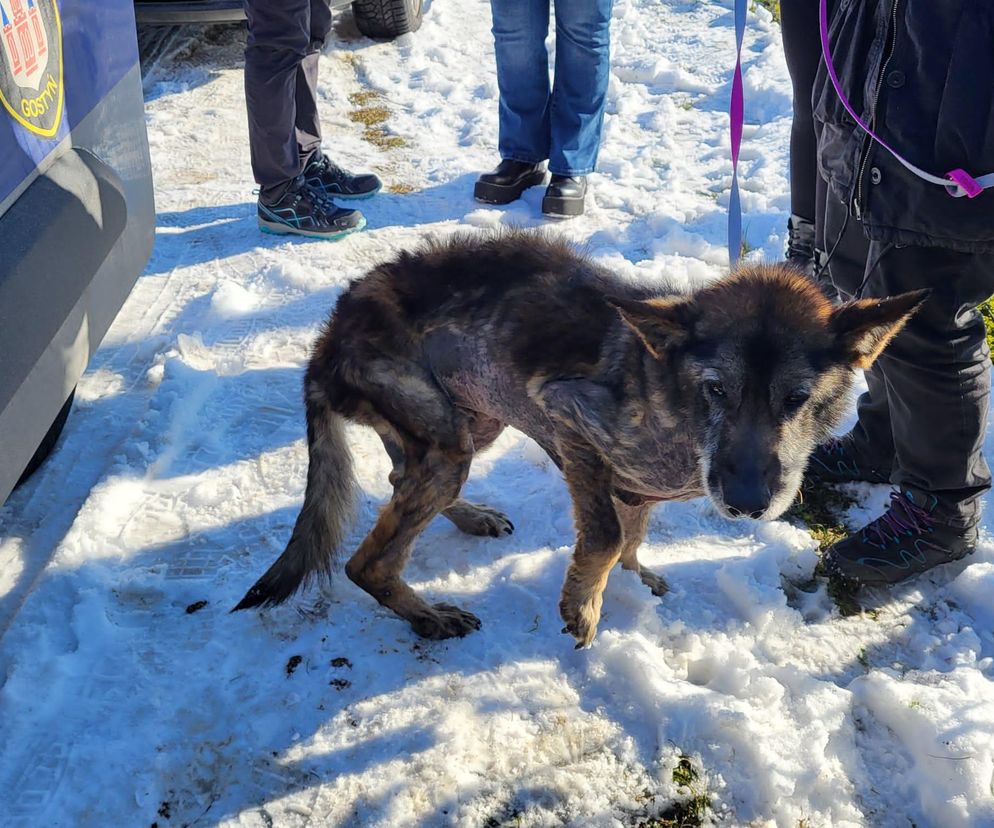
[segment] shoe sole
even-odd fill
[[[584,214],[585,204],[585,198],[570,198],[548,197],[543,198],[542,209],[543,214],[550,218],[563,219],[574,218]]]
[[[477,181],[474,188],[474,197],[477,201],[488,204],[501,205],[510,203],[520,198],[523,192],[528,188],[545,183],[547,174],[545,170],[531,173],[515,185],[504,185],[492,184],[487,182]]]
[[[258,222],[259,229],[264,233],[283,236],[288,235],[293,235],[332,241],[336,241],[361,230],[366,226],[366,221],[363,217],[358,224],[354,227],[333,233],[312,231],[298,229],[282,223],[266,221],[260,218]]]
[[[941,576],[945,573],[955,573],[953,578],[975,560],[971,557],[975,551],[974,549],[957,558],[933,565],[929,568],[896,580],[876,579],[871,580],[856,578],[845,574],[835,565],[822,558],[828,578],[854,596],[858,594],[893,593],[904,590],[916,582],[919,578]]]

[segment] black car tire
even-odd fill
[[[423,0],[355,0],[352,4],[354,18],[360,32],[370,38],[391,39],[417,30],[422,23],[423,9]]]
[[[16,488],[21,485],[37,470],[53,450],[61,434],[67,420],[74,399],[75,389],[74,388],[39,445],[14,487]]]

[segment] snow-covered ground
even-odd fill
[[[474,467],[467,495],[508,512],[518,531],[504,540],[468,539],[443,520],[430,526],[407,571],[415,586],[436,600],[455,599],[482,618],[483,629],[459,641],[426,643],[343,577],[272,612],[228,614],[228,610],[283,547],[301,499],[306,468],[299,380],[311,340],[342,286],[374,263],[432,234],[505,223],[539,226],[540,187],[507,209],[484,209],[470,198],[474,176],[496,162],[496,86],[486,0],[433,0],[421,31],[391,44],[369,43],[344,16],[321,62],[322,103],[327,149],[345,166],[379,172],[389,189],[363,206],[370,229],[336,244],[260,236],[255,225],[240,68],[244,34],[238,27],[187,28],[147,41],[146,93],[159,216],[154,257],[82,381],[63,442],[50,463],[0,509],[0,824],[36,826],[639,826],[690,796],[710,798],[710,820],[727,825],[994,826],[994,555],[989,518],[971,567],[919,580],[870,615],[842,618],[823,589],[807,594],[783,586],[812,576],[816,542],[797,525],[725,521],[704,501],[659,506],[640,557],[668,578],[673,591],[657,600],[628,572],[613,573],[594,647],[578,653],[561,630],[555,605],[573,539],[567,493],[556,471],[532,442],[510,431]],[[600,166],[586,217],[553,227],[623,274],[693,285],[722,275],[725,215],[730,176],[726,112],[734,44],[730,0],[616,0],[609,107]],[[753,257],[779,258],[788,203],[786,169],[790,92],[776,26],[764,10],[752,11],[746,49],[747,128],[742,153],[745,224]],[[375,434],[351,431],[364,498],[350,544],[357,543],[388,493],[386,460]],[[404,145],[373,147],[349,116],[359,109]],[[881,509],[886,492],[865,488],[854,523]]]

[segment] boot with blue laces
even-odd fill
[[[942,565],[962,559],[974,551],[978,538],[977,525],[957,526],[941,521],[940,501],[933,495],[905,488],[892,492],[889,508],[883,515],[852,535],[832,545],[824,554],[823,563],[829,578],[853,592],[862,587],[890,586]]]
[[[277,200],[268,204],[260,198],[257,207],[258,225],[263,232],[279,235],[297,235],[334,241],[363,228],[366,223],[362,214],[357,210],[339,207],[321,193],[306,185],[294,184]]]
[[[839,437],[835,437],[816,447],[809,460],[805,478],[807,483],[828,483],[832,484],[862,482],[885,484],[889,482],[890,474],[890,463],[874,462],[867,457],[867,452],[859,448],[852,432]]]
[[[324,153],[319,151],[313,154],[304,166],[303,173],[304,181],[307,186],[329,198],[344,200],[362,200],[370,198],[379,192],[382,186],[381,180],[375,174],[352,174],[333,163]]]

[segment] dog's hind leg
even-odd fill
[[[668,585],[663,577],[642,566],[637,559],[637,551],[645,536],[651,511],[652,503],[633,506],[615,500],[615,508],[621,525],[623,538],[620,560],[623,569],[634,571],[655,596],[663,596],[668,590]]]
[[[514,527],[506,515],[486,505],[472,503],[458,497],[453,503],[442,510],[441,514],[463,532],[476,536],[500,537],[512,534]],[[381,426],[376,428],[393,465],[389,478],[391,484],[395,485],[405,476],[406,464],[405,452],[394,429]],[[475,421],[471,421],[470,425],[475,453],[483,450],[490,445],[503,428],[504,424],[492,419],[489,429],[481,432]]]
[[[596,633],[602,605],[602,595],[610,570],[619,559],[623,542],[623,532],[612,497],[613,474],[593,448],[579,440],[560,447],[565,478],[573,500],[576,529],[576,547],[562,590],[559,609],[566,626],[564,631],[573,635],[579,648],[590,644]]]
[[[414,541],[432,519],[456,499],[469,471],[472,452],[446,449],[409,439],[404,441],[402,463],[396,464],[391,477],[394,493],[372,530],[346,565],[346,573],[351,580],[373,596],[379,602],[410,622],[415,632],[425,638],[438,639],[461,636],[480,627],[480,621],[475,616],[452,605],[440,603],[429,606],[400,576],[410,555]]]
[[[468,534],[478,536],[502,537],[513,533],[514,525],[505,514],[486,505],[473,503],[460,498],[443,511],[442,515],[449,520],[461,531]],[[480,453],[490,446],[504,429],[504,423],[496,419],[475,413],[470,420],[470,426],[475,453]]]

